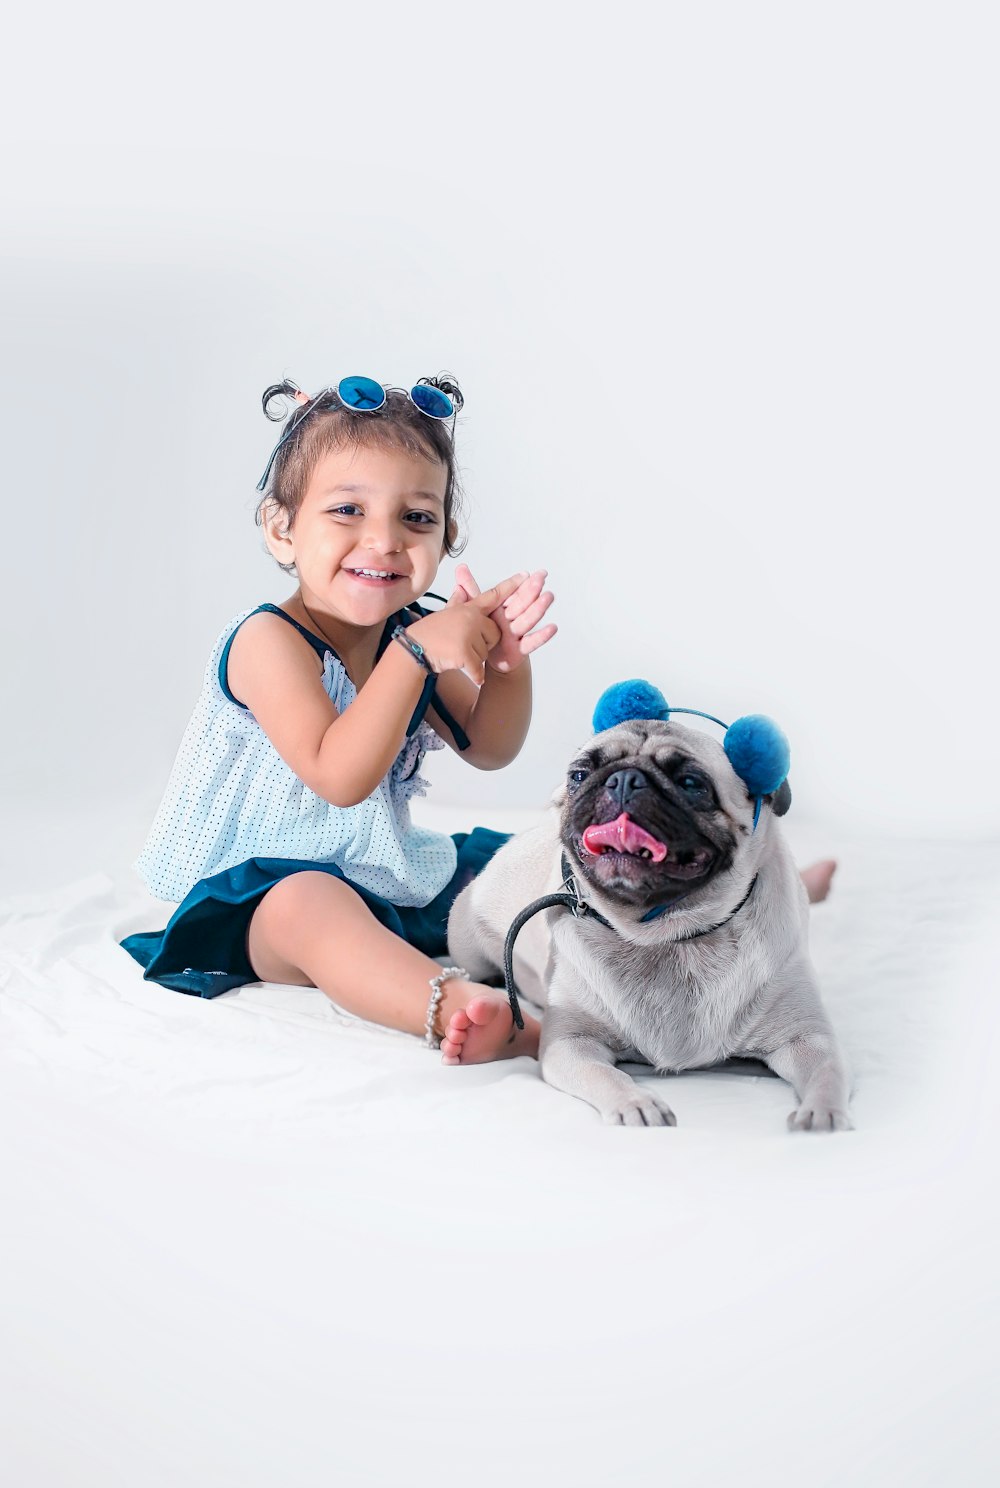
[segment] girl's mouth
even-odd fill
[[[390,584],[406,577],[394,571],[372,568],[345,568],[346,572],[359,582],[376,586]]]

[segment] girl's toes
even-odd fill
[[[449,1035],[454,1032],[465,1033],[470,1026],[471,1021],[465,1009],[458,1009],[452,1013],[449,1019],[448,1030]]]
[[[465,1015],[470,1023],[482,1027],[494,1021],[500,1012],[502,1004],[496,999],[483,996],[479,996],[472,999],[465,1010]]]

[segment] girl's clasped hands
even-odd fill
[[[466,563],[457,566],[455,588],[444,610],[424,617],[408,628],[408,636],[420,644],[433,671],[438,674],[451,670],[464,672],[476,685],[483,685],[487,665],[501,675],[511,673],[530,655],[554,636],[558,628],[552,622],[538,628],[555,597],[543,587],[548,571],[521,572],[482,592]]]

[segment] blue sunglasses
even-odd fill
[[[349,376],[340,380],[336,386],[323,389],[311,400],[280,438],[272,451],[263,474],[257,485],[257,491],[264,492],[276,456],[283,445],[299,428],[312,411],[324,405],[324,401],[333,398],[352,413],[376,413],[387,401],[388,389],[373,379],[361,376]],[[420,381],[406,392],[408,398],[421,413],[430,418],[443,422],[457,413],[452,399],[439,389],[425,381]]]

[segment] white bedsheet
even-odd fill
[[[544,1086],[531,1060],[447,1070],[415,1040],[339,1016],[318,991],[260,985],[205,1003],[147,985],[116,939],[162,922],[163,912],[125,876],[100,871],[5,899],[0,907],[0,1087],[4,1338],[0,1356],[0,1438],[5,1481],[20,1487],[457,1483],[922,1485],[995,1483],[1000,1467],[992,1418],[998,1313],[995,1248],[998,1014],[992,917],[998,877],[995,843],[842,841],[831,825],[789,830],[800,860],[828,845],[842,858],[833,898],[813,912],[813,945],[829,1008],[856,1070],[855,1133],[821,1137],[785,1131],[792,1092],[777,1079],[699,1073],[671,1080],[676,1130],[607,1129],[589,1108]]]

